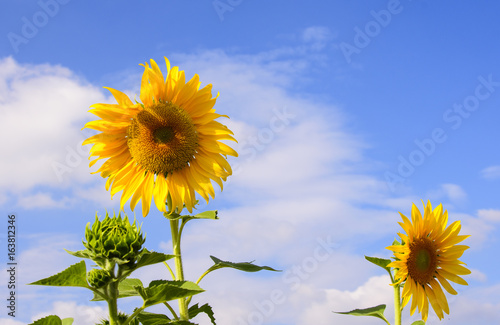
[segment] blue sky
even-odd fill
[[[500,231],[500,155],[496,145],[500,135],[500,87],[498,3],[409,1],[308,2],[227,0],[213,1],[150,1],[146,3],[55,0],[23,1],[4,3],[0,23],[0,131],[2,156],[0,174],[0,207],[6,225],[8,212],[18,217],[19,313],[14,320],[3,311],[0,320],[9,325],[25,324],[48,313],[80,317],[78,324],[92,324],[105,313],[104,306],[88,302],[86,292],[76,289],[27,287],[23,285],[52,274],[78,261],[62,249],[79,250],[85,224],[106,210],[118,209],[117,200],[111,201],[100,175],[90,175],[86,150],[79,145],[90,133],[79,129],[95,116],[87,112],[92,103],[113,101],[103,86],[119,89],[138,98],[143,63],[152,58],[164,67],[163,56],[185,71],[188,78],[198,73],[203,84],[211,83],[220,94],[215,108],[232,118],[226,122],[240,142],[234,146],[241,156],[230,161],[238,167],[221,194],[200,209],[219,209],[221,220],[188,225],[183,248],[189,275],[194,279],[210,265],[209,254],[232,261],[254,261],[284,270],[280,273],[242,274],[227,269],[213,274],[201,285],[208,290],[198,301],[212,303],[219,324],[378,324],[377,320],[361,319],[332,314],[332,310],[346,310],[386,303],[391,317],[392,292],[382,271],[367,264],[362,255],[391,256],[386,249],[398,231],[399,211],[408,215],[412,204],[429,199],[435,205],[442,203],[452,220],[462,220],[464,234],[471,234],[463,259],[473,271],[465,288],[457,286],[458,296],[449,298],[451,313],[441,323],[458,324],[496,324],[500,318],[500,302],[497,260]],[[154,211],[143,222],[148,248],[169,252],[167,223]],[[158,278],[163,269],[154,267],[139,274],[145,279]],[[264,309],[275,289],[284,294],[284,300]],[[122,309],[132,308],[138,301],[126,300]],[[327,254],[325,259],[314,253],[323,248]],[[296,272],[299,267],[307,271],[300,278]],[[200,324],[209,324],[209,319],[199,319]],[[281,120],[280,128],[271,122]]]

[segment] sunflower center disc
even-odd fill
[[[131,123],[127,133],[128,139],[127,143],[132,157],[145,169],[154,173],[166,175],[176,170],[186,167],[193,157],[198,146],[198,140],[195,126],[189,114],[183,109],[174,104],[161,102],[150,107],[146,107],[140,112],[136,116]]]
[[[431,281],[437,268],[438,255],[434,244],[429,238],[421,238],[414,241],[410,246],[410,252],[407,263],[408,271],[410,277],[420,284],[423,285]]]
[[[416,265],[417,269],[421,271],[425,271],[429,268],[430,264],[430,253],[425,249],[421,249],[423,250],[418,251],[416,258]]]
[[[153,133],[154,138],[157,143],[161,143],[166,144],[170,142],[174,137],[175,135],[173,129],[170,127],[163,127],[165,128],[160,128],[155,130]]]

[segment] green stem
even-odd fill
[[[214,270],[215,269],[210,268],[201,275],[196,282],[196,284],[199,284],[204,277]],[[189,302],[190,303],[193,296],[191,296],[187,299],[187,303],[189,306]]]
[[[136,309],[133,314],[128,317],[121,325],[128,325],[139,313],[143,311],[146,307],[144,305],[141,307]]]
[[[109,312],[109,319],[110,325],[119,325],[118,318],[117,298],[118,296],[118,282],[113,279],[109,284],[108,289],[109,287],[109,300],[107,300],[108,304]]]
[[[175,319],[179,319],[179,318],[176,313],[174,309],[166,302],[164,302],[164,305],[169,309],[172,314],[174,318]]]
[[[401,285],[398,284],[394,285],[394,299],[395,319],[395,325],[401,325],[401,311],[402,313],[401,304],[400,290],[400,286]]]
[[[176,280],[180,281],[184,281],[184,277],[183,270],[181,254],[181,249],[180,245],[181,241],[179,227],[179,220],[170,220],[170,224],[171,228],[173,249],[176,272]],[[185,298],[178,298],[179,308],[180,320],[189,320],[188,310],[186,300]]]

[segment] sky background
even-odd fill
[[[188,223],[182,240],[187,279],[194,280],[212,264],[209,255],[236,262],[255,260],[256,264],[273,266],[283,272],[242,273],[228,268],[211,274],[200,284],[207,291],[192,300],[212,304],[218,324],[318,324],[381,324],[381,320],[332,314],[387,303],[386,316],[393,322],[392,288],[384,271],[364,260],[364,255],[390,258],[389,246],[399,231],[400,212],[410,216],[412,202],[421,208],[421,200],[443,205],[449,211],[450,221],[462,220],[462,233],[472,235],[465,243],[471,247],[461,258],[472,271],[467,286],[454,285],[459,295],[448,297],[451,312],[440,324],[498,324],[500,317],[499,245],[500,229],[500,156],[498,148],[500,112],[499,3],[465,1],[265,1],[261,0],[149,1],[139,4],[132,1],[23,0],[4,2],[0,18],[0,196],[2,256],[0,294],[7,300],[6,243],[8,214],[17,214],[17,315],[9,318],[6,307],[0,309],[0,323],[8,325],[26,324],[51,313],[75,318],[75,325],[94,324],[106,315],[106,305],[92,302],[90,292],[80,288],[33,287],[24,285],[58,272],[79,261],[63,250],[80,250],[85,225],[96,216],[119,208],[117,199],[111,200],[100,175],[90,175],[88,148],[80,145],[92,132],[80,129],[95,116],[87,112],[91,104],[114,101],[104,86],[119,89],[139,99],[141,65],[152,58],[163,68],[165,56],[186,72],[186,79],[198,74],[203,85],[211,83],[215,92],[220,92],[215,109],[231,118],[222,121],[234,131],[240,156],[230,160],[235,172],[216,198],[199,210],[219,210],[220,220]],[[144,219],[138,209],[137,217],[147,235],[146,247],[170,254],[169,227],[162,215],[154,210]],[[153,266],[136,272],[144,281],[168,277],[163,266]],[[121,310],[129,311],[141,302],[129,297],[121,302]],[[404,324],[420,319],[405,313]],[[439,323],[431,310],[428,324]],[[202,315],[195,320],[201,324],[211,323]]]

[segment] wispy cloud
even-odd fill
[[[0,149],[5,157],[10,157],[2,161],[2,168],[0,172],[0,190],[5,191],[16,191],[27,190],[38,185],[46,185],[56,187],[63,187],[76,181],[81,182],[83,177],[76,172],[77,166],[87,164],[79,146],[84,137],[80,131],[83,121],[88,120],[87,110],[92,103],[105,101],[98,89],[83,81],[69,70],[60,66],[42,65],[21,65],[11,58],[0,59],[0,116],[0,136],[7,141],[1,141]],[[56,168],[64,168],[58,174]]]
[[[433,200],[442,201],[444,200],[452,203],[460,205],[467,199],[467,195],[465,191],[461,186],[456,184],[446,183],[447,184],[442,184],[436,189],[432,189],[428,191],[428,197]]]
[[[18,199],[17,205],[26,209],[30,210],[38,208],[69,208],[72,202],[72,200],[67,197],[64,197],[60,199],[54,199],[51,193],[38,192],[38,193],[32,195],[22,196]]]
[[[74,319],[73,325],[93,325],[98,324],[104,319],[108,319],[108,313],[107,309],[100,306],[95,306],[95,304],[90,305],[79,305],[73,301],[57,301],[53,303],[53,304],[51,309],[37,314],[32,317],[32,320],[36,320],[45,317],[49,315],[58,315],[61,319],[70,317]]]
[[[496,166],[491,166],[483,169],[482,171],[481,169],[481,175],[484,179],[491,180],[499,179],[500,177],[500,166],[498,165],[494,165]]]

